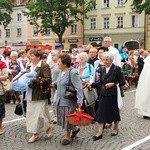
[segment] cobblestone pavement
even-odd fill
[[[28,144],[27,140],[29,139],[31,135],[26,132],[25,118],[15,115],[14,112],[15,105],[6,104],[6,111],[7,111],[5,120],[4,121],[4,129],[5,133],[2,135],[0,135],[0,150],[120,150],[146,137],[150,134],[150,120],[145,120],[141,117],[137,115],[137,112],[134,107],[135,91],[129,92],[131,91],[127,91],[124,98],[124,106],[122,110],[121,111],[121,116],[122,120],[120,124],[119,134],[115,137],[110,136],[111,132],[109,128],[104,131],[103,139],[94,142],[91,137],[96,134],[97,128],[97,124],[92,124],[89,126],[85,127],[81,127],[81,131],[79,132],[78,136],[70,145],[64,146],[61,145],[61,140],[62,140],[64,136],[64,132],[63,131],[60,127],[56,126],[55,127],[53,134],[51,138],[47,140],[44,139],[44,135],[43,131],[40,131],[40,139],[34,143],[30,144]],[[133,148],[133,150],[150,150],[150,140]],[[21,119],[17,121],[8,122],[15,119]],[[50,110],[51,110],[51,106],[50,105]],[[130,90],[134,90],[136,89],[132,89]]]

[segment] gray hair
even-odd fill
[[[51,54],[55,55],[59,55],[59,51],[57,50],[51,50],[51,52],[50,50]]]
[[[86,59],[87,62],[89,58],[87,53],[85,52],[81,52],[80,54],[79,52],[79,57],[82,56],[84,56]]]
[[[113,62],[114,57],[112,53],[108,52],[104,52],[102,56],[102,59],[107,59],[105,58],[112,60]]]

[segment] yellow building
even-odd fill
[[[145,16],[144,18],[144,13],[140,14],[134,13],[131,9],[131,5],[132,1],[128,1],[128,2],[124,4],[124,0],[95,0],[96,5],[95,5],[94,9],[90,12],[88,14],[89,19],[84,21],[85,22],[84,27],[84,44],[87,44],[94,41],[99,42],[101,42],[105,36],[109,36],[111,37],[113,41],[113,45],[117,48],[125,44],[126,41],[136,41],[140,44],[140,48],[144,46],[143,42],[144,38],[144,22]]]

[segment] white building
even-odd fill
[[[13,1],[13,2],[15,6],[13,9],[13,13],[11,14],[12,20],[11,22],[6,29],[5,31],[4,28],[1,24],[0,29],[0,43],[1,47],[3,45],[9,45],[13,43],[20,42],[27,42],[27,18],[23,15],[22,11],[23,11],[25,7],[22,0],[15,0],[17,1]]]

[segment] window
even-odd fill
[[[124,0],[117,0],[117,6],[123,6],[124,4]]]
[[[17,0],[17,5],[21,5],[22,4],[22,0]]]
[[[17,36],[20,37],[21,37],[21,28],[17,28]]]
[[[108,29],[109,27],[109,17],[104,17],[104,29]]]
[[[38,36],[38,28],[35,26],[33,26],[33,36]]]
[[[77,24],[72,24],[71,27],[71,34],[76,34],[77,32]]]
[[[117,17],[117,28],[123,28],[123,18],[124,17],[121,16]]]
[[[109,0],[104,0],[104,8],[110,7],[109,6]]]
[[[119,48],[119,44],[118,43],[114,43],[114,47],[118,49]]]
[[[50,36],[50,28],[47,28],[45,31],[44,36]]]
[[[131,18],[131,27],[138,27],[138,15],[132,15]]]
[[[21,13],[18,13],[17,16],[17,21],[21,21]]]
[[[92,29],[96,29],[96,18],[91,18],[90,23],[91,26],[89,27]]]
[[[10,29],[6,29],[6,37],[10,37]]]

